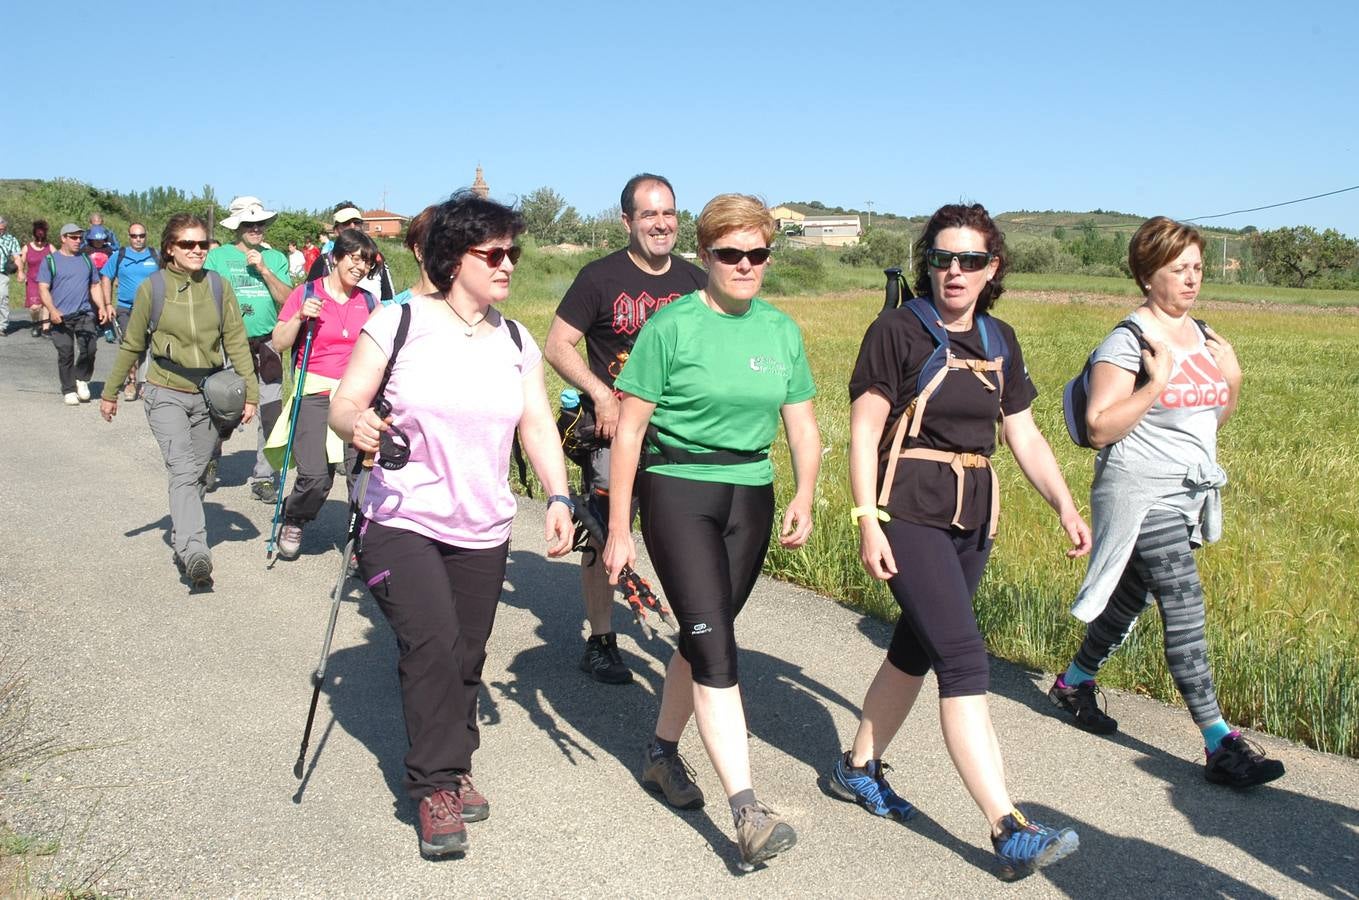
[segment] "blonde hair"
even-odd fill
[[[1145,296],[1150,278],[1156,271],[1174,260],[1192,244],[1197,245],[1202,253],[1205,248],[1205,240],[1194,227],[1163,216],[1157,216],[1148,220],[1141,225],[1130,241],[1128,253],[1128,262],[1131,275]]]
[[[696,222],[699,247],[705,250],[713,246],[715,241],[732,231],[755,230],[760,231],[767,245],[772,238],[776,227],[774,219],[762,200],[755,196],[733,193],[727,193],[716,196],[706,204]]]

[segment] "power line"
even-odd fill
[[[1192,222],[1227,217],[1240,214],[1276,208],[1359,190],[1359,185],[1353,186],[1277,203],[1209,215],[1177,219],[1183,222]],[[1118,223],[1098,223],[1078,221],[1069,225],[1061,226],[1078,230],[1092,228],[1097,230],[1114,229],[1135,230],[1137,225],[1128,222]],[[1051,230],[1054,226],[1035,223],[1013,221],[1002,216],[998,221],[1006,226],[1044,230]],[[1089,214],[1071,213],[1076,216]]]
[[[1194,217],[1180,220],[1188,222],[1225,217],[1245,213],[1276,208],[1357,190],[1359,190],[1359,185],[1358,185],[1282,202],[1217,214]]]

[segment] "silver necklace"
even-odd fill
[[[484,312],[479,319],[470,322],[465,318],[449,303],[448,307],[454,314],[466,327],[464,331],[464,335],[469,338],[473,336],[476,328],[486,317]]]

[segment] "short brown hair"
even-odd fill
[[[1128,253],[1128,262],[1131,275],[1142,292],[1146,293],[1149,279],[1156,271],[1174,260],[1192,244],[1197,245],[1202,253],[1205,248],[1205,240],[1194,227],[1163,216],[1156,216],[1143,223],[1130,241]]]
[[[705,250],[712,246],[717,239],[730,232],[745,230],[759,230],[767,245],[772,238],[776,227],[774,219],[762,200],[755,196],[731,193],[716,196],[706,204],[698,218],[696,227],[699,247]]]
[[[427,233],[430,221],[437,206],[432,205],[425,208],[409,222],[403,244],[412,252],[418,262],[420,262],[423,254],[423,243]]]
[[[167,221],[161,237],[161,258],[164,265],[168,265],[172,259],[170,251],[171,246],[180,236],[184,232],[192,228],[199,228],[203,230],[206,237],[211,237],[207,224],[202,218],[195,214],[186,212],[182,212],[174,215]]]

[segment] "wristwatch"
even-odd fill
[[[569,496],[557,494],[547,496],[546,506],[550,507],[553,502],[559,502],[566,506],[569,512],[573,517],[576,509],[575,504]]]

